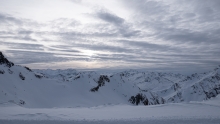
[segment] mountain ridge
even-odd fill
[[[16,65],[6,59],[0,51],[0,85],[1,83],[0,91],[1,103],[6,102],[11,102],[26,107],[66,107],[89,106],[95,106],[103,104],[117,104],[152,105],[170,103],[174,103],[207,100],[220,94],[220,75],[219,67],[207,73],[198,74],[196,73],[188,76],[180,74],[155,72],[129,70],[108,75],[103,75],[93,71],[78,71],[73,69],[59,70],[52,70],[48,69],[44,70],[31,70],[30,68]]]

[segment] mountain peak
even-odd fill
[[[8,59],[4,57],[3,53],[0,51],[0,65],[4,64],[9,67],[11,67],[15,64],[9,61],[8,60]]]

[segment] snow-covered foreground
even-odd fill
[[[85,120],[81,121],[69,120],[65,121],[55,120],[0,120],[0,123],[3,124],[219,124],[219,119],[162,119],[158,120],[153,119],[149,120],[111,120],[105,121],[107,120],[101,121],[89,121]]]
[[[15,123],[44,123],[48,124],[53,123],[57,124],[62,123],[108,123],[133,123],[131,124],[140,123],[200,123],[212,123],[220,124],[220,98],[219,96],[209,101],[199,102],[183,103],[158,105],[148,106],[134,106],[121,104],[117,105],[104,105],[92,107],[87,107],[65,108],[26,108],[10,104],[12,103],[0,104],[0,124]]]

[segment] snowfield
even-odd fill
[[[53,124],[77,123],[81,124],[92,123],[97,123],[108,124],[115,123],[138,124],[147,123],[147,124],[151,123],[162,124],[166,123],[170,124],[173,123],[177,124],[181,123],[196,124],[194,123],[203,124],[220,124],[220,96],[209,101],[186,103],[173,103],[161,105],[145,106],[136,106],[120,104],[118,105],[103,105],[92,107],[86,107],[64,108],[26,108],[10,103],[5,103],[0,105],[0,124],[15,123],[23,124],[27,123],[36,124],[40,124],[44,123],[49,124],[55,123]]]

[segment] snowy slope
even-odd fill
[[[137,86],[143,91],[149,91],[156,94],[165,99],[167,103],[171,102],[175,102],[176,103],[181,102],[198,101],[207,100],[215,96],[220,93],[220,71],[219,67],[211,71],[206,73],[198,74],[193,74],[189,76],[185,76],[180,74],[167,73],[151,72],[143,72],[132,70],[122,72],[114,75],[120,75],[121,77],[121,81],[126,82],[133,84]]]
[[[168,103],[172,102],[174,103],[194,101],[198,101],[207,100],[215,96],[220,93],[220,72],[218,67],[212,71],[205,73],[197,74],[197,73],[187,76],[179,74],[169,73],[165,73],[142,71],[142,72],[135,70],[131,70],[125,71],[118,73],[112,74],[109,78],[111,81],[118,82],[118,84],[129,84],[135,87],[139,87],[139,93],[146,94],[146,97],[156,98],[157,100],[153,100],[152,104],[157,104],[155,101],[159,100],[159,103],[164,103],[164,102]],[[89,72],[78,72],[75,70],[67,69],[69,70],[36,70],[36,72],[44,74],[46,76],[54,78],[60,80],[73,81],[77,78],[82,78],[78,75],[83,74],[88,75]],[[62,75],[62,77],[59,76]],[[121,85],[116,85],[119,86]],[[161,97],[157,98],[156,97]]]
[[[59,81],[55,79],[45,78],[43,77],[39,79],[35,76],[34,72],[30,72],[26,69],[20,66],[14,66],[9,69],[14,73],[10,74],[7,70],[10,68],[0,65],[1,70],[5,70],[5,73],[0,75],[1,83],[0,91],[1,90],[0,98],[1,96],[0,103],[7,102],[14,102],[18,104],[22,101],[25,101],[24,107],[62,107],[85,106],[93,106],[103,104],[112,104],[127,103],[128,99],[127,99],[122,95],[122,92],[114,92],[111,87],[111,85],[101,88],[96,94],[89,90],[98,85],[94,80],[98,80],[98,75],[94,75],[93,78],[86,77],[78,79],[73,82],[67,82]],[[132,94],[132,93],[136,94],[137,88],[133,90],[126,95]],[[21,73],[25,78],[23,81],[19,76]],[[124,85],[125,89],[130,89],[129,85]]]
[[[42,108],[61,107],[94,106],[106,104],[130,104],[129,101],[130,97],[136,95],[141,92],[138,87],[131,84],[119,81],[118,77],[109,77],[104,75],[100,75],[95,72],[77,72],[73,70],[65,70],[64,72],[59,70],[55,73],[51,73],[54,71],[46,70],[46,72],[50,72],[51,75],[42,74],[39,72],[33,72],[30,68],[15,65],[9,66],[5,63],[1,63],[0,68],[1,72],[0,77],[0,85],[1,83],[0,92],[0,103],[12,103],[20,105],[26,107]],[[148,93],[143,93],[153,99],[149,99],[149,104],[159,104],[153,96]],[[60,71],[64,75],[60,76]],[[7,60],[6,58],[2,58],[2,60]]]
[[[32,70],[26,67],[15,65],[6,59],[0,51],[0,99],[0,103],[8,103],[8,102],[20,105],[26,107],[44,108],[61,107],[86,107],[107,104],[133,104],[152,105],[168,103],[174,103],[194,101],[201,101],[210,99],[220,93],[220,73],[219,68],[209,72],[200,74],[194,74],[189,76],[181,75],[181,74],[153,72],[132,70],[124,71],[119,73],[115,73],[109,76],[100,74],[93,71],[79,71],[71,69],[63,70],[52,70],[48,69],[44,70]]]

